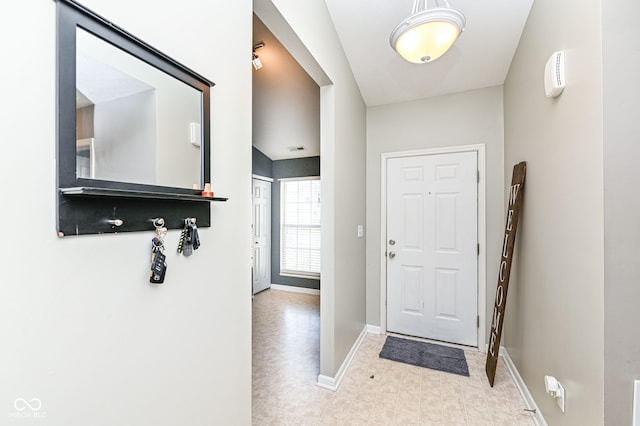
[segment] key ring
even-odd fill
[[[162,252],[164,251],[164,238],[167,233],[167,229],[168,228],[164,227],[165,222],[163,218],[153,218],[152,222],[155,228],[156,236],[152,240],[152,250],[155,252],[159,251]]]

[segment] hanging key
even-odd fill
[[[183,248],[182,254],[186,257],[188,257],[192,255],[193,253],[193,245],[189,244],[185,244]]]
[[[163,223],[158,225],[154,220],[154,225],[156,228],[156,235],[152,240],[152,256],[151,261],[150,282],[156,284],[160,284],[164,282],[167,267],[166,258],[163,252],[164,250],[164,246],[163,239],[167,232],[167,228],[163,227]]]
[[[182,249],[182,254],[187,257],[193,255],[193,231],[191,227],[190,220],[189,218],[185,219],[184,235],[184,239]]]
[[[177,250],[178,253],[182,253],[185,241],[186,227],[185,226],[181,232]]]
[[[192,229],[189,223],[185,223],[185,229],[184,227],[185,235],[184,244],[187,245],[191,245],[193,244],[193,240]]]
[[[164,282],[167,266],[166,260],[166,256],[159,250],[153,252],[152,257],[152,261],[150,278],[150,282],[156,284],[160,284]]]
[[[200,241],[198,231],[196,224],[193,221],[190,226],[191,226],[192,230],[191,231],[192,237],[192,241],[193,249],[196,250],[198,249],[200,245]]]

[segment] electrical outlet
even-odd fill
[[[565,398],[566,396],[565,389],[557,379],[553,376],[545,375],[544,379],[545,381],[545,389],[548,395],[556,399],[558,405],[563,413],[565,412]]]

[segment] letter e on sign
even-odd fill
[[[506,229],[507,231],[511,231],[512,229],[512,223],[514,210],[508,210],[507,217],[507,222]]]

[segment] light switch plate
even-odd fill
[[[357,234],[358,238],[362,238],[364,236],[364,232],[363,225],[358,225],[357,228]]]
[[[191,144],[197,147],[201,147],[201,127],[200,123],[190,123],[189,130],[190,128],[190,140]]]

